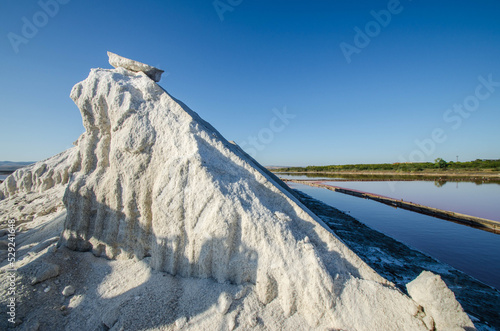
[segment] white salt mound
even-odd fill
[[[74,147],[47,159],[19,169],[5,179],[5,180],[0,186],[0,199],[4,199],[17,194],[41,193],[59,185],[66,185],[71,174],[79,169],[80,161],[78,160],[79,154],[77,147]]]
[[[56,176],[55,183],[66,183],[64,202],[67,212],[60,244],[74,251],[90,251],[96,256],[109,258],[112,262],[97,262],[85,255],[84,262],[91,266],[78,288],[88,288],[94,292],[72,297],[73,321],[77,324],[76,312],[80,312],[89,328],[101,324],[128,329],[225,328],[289,329],[294,328],[368,330],[427,330],[433,318],[439,331],[437,311],[424,308],[374,271],[355,254],[315,215],[302,205],[280,181],[181,102],[173,98],[150,78],[126,64],[115,69],[92,69],[88,77],[72,89],[71,97],[80,109],[86,131],[77,141],[77,146],[58,156],[53,169],[47,165],[41,175],[34,174],[42,165],[38,163],[0,184],[0,210],[4,203],[12,203],[32,190],[46,192],[42,177]],[[66,256],[61,262],[64,266],[81,257],[76,254],[56,251],[48,254],[51,262]],[[161,307],[167,311],[145,320],[129,320],[126,316],[148,316],[154,312],[157,302],[166,301]],[[98,305],[107,313],[95,319],[88,311]],[[458,303],[451,300],[443,301],[442,311],[455,310]],[[449,291],[444,284],[435,291]],[[63,266],[68,273],[80,274]],[[110,274],[102,279],[105,269]]]
[[[406,286],[409,294],[415,301],[423,307],[427,315],[432,316],[437,330],[470,330],[474,329],[474,325],[459,303],[457,302],[454,294],[446,285],[439,275],[436,275],[429,271],[423,271],[418,277]]]

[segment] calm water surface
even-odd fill
[[[458,269],[493,287],[500,289],[500,235],[424,215],[401,209],[397,209],[368,199],[363,199],[324,189],[316,188],[301,184],[289,183],[290,186],[304,192],[312,197],[343,211],[354,217],[368,226],[400,241]],[[351,188],[368,191],[367,187],[361,184],[369,184],[373,182],[342,182],[339,186],[350,187],[345,184],[355,184]],[[416,184],[418,197],[418,189],[432,187],[433,181],[422,185],[418,182],[401,182],[411,184]],[[387,195],[391,191],[388,187],[388,191],[372,192]],[[467,183],[459,183],[459,190],[463,186],[468,187]],[[388,182],[374,184],[381,186],[388,185]],[[411,192],[407,191],[408,201],[412,197]],[[445,197],[442,201],[454,201]],[[456,183],[450,183],[451,189]],[[399,190],[403,193],[401,184]],[[444,209],[442,205],[436,207]],[[500,196],[497,192],[497,201]]]
[[[471,182],[446,182],[445,184],[426,181],[383,181],[361,182],[330,181],[325,184],[343,187],[378,194],[397,199],[401,199],[412,202],[436,208],[494,220],[500,221],[500,185],[491,183],[477,185]]]
[[[306,179],[322,181],[328,181],[324,184],[363,191],[369,193],[373,193],[396,199],[401,199],[415,203],[444,210],[500,221],[500,185],[496,183],[488,183],[478,184],[471,182],[461,182],[414,181],[338,181],[342,178],[335,179],[322,177],[307,177],[303,175],[280,175],[280,177],[291,179]]]

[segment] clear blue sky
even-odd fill
[[[27,161],[43,159],[69,148],[83,131],[79,112],[69,96],[72,86],[87,77],[89,70],[96,67],[110,68],[106,54],[107,50],[166,70],[160,85],[210,122],[229,140],[235,140],[265,165],[313,165],[433,160],[439,156],[447,160],[469,160],[479,158],[500,158],[500,82],[500,43],[500,1],[399,1],[310,1],[217,0],[195,1],[61,0],[56,14],[51,0],[3,0],[0,4],[0,119],[0,160]],[[28,28],[33,23],[39,24],[38,32]],[[380,14],[378,24],[371,11]],[[279,118],[285,110],[290,118]]]

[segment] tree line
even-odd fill
[[[407,172],[415,172],[429,170],[454,170],[477,171],[487,170],[494,171],[500,171],[500,159],[492,160],[487,160],[477,159],[473,161],[461,162],[448,161],[448,162],[441,158],[437,158],[434,162],[402,163],[365,164],[356,164],[336,165],[318,166],[296,167],[289,167],[272,170],[276,172],[325,172],[348,171],[384,171]]]

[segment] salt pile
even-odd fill
[[[0,185],[2,221],[16,217],[26,208],[28,229],[23,241],[26,246],[38,241],[34,230],[44,226],[52,230],[41,231],[49,237],[62,230],[58,248],[51,242],[27,255],[21,262],[19,281],[23,284],[30,281],[30,264],[59,264],[61,271],[46,282],[54,282],[59,278],[82,285],[87,293],[75,285],[71,295],[62,296],[61,292],[68,284],[52,284],[62,288],[35,297],[31,293],[32,308],[23,315],[28,322],[18,324],[45,326],[52,323],[61,329],[70,329],[82,322],[90,328],[103,327],[117,329],[204,329],[208,328],[263,329],[427,330],[432,329],[443,312],[461,315],[454,327],[459,328],[472,325],[456,300],[448,295],[439,309],[426,309],[375,272],[355,254],[315,215],[302,205],[280,181],[186,106],[171,96],[155,82],[160,80],[162,70],[109,53],[111,63],[117,69],[92,69],[86,80],[74,86],[70,95],[80,110],[86,131],[78,140],[75,147],[57,156],[16,172]],[[72,308],[71,314],[51,316],[36,304],[48,298],[65,303],[63,311]],[[426,282],[415,282],[411,288],[412,297],[425,291]],[[148,318],[157,308],[156,303],[168,301],[162,313]],[[51,200],[53,210],[39,218]],[[27,206],[16,212],[10,208],[21,203]],[[449,291],[444,283],[435,287],[437,291]],[[59,204],[64,190],[64,207]],[[86,269],[75,268],[75,261]],[[34,193],[37,199],[25,200]],[[85,273],[84,278],[72,268]]]

